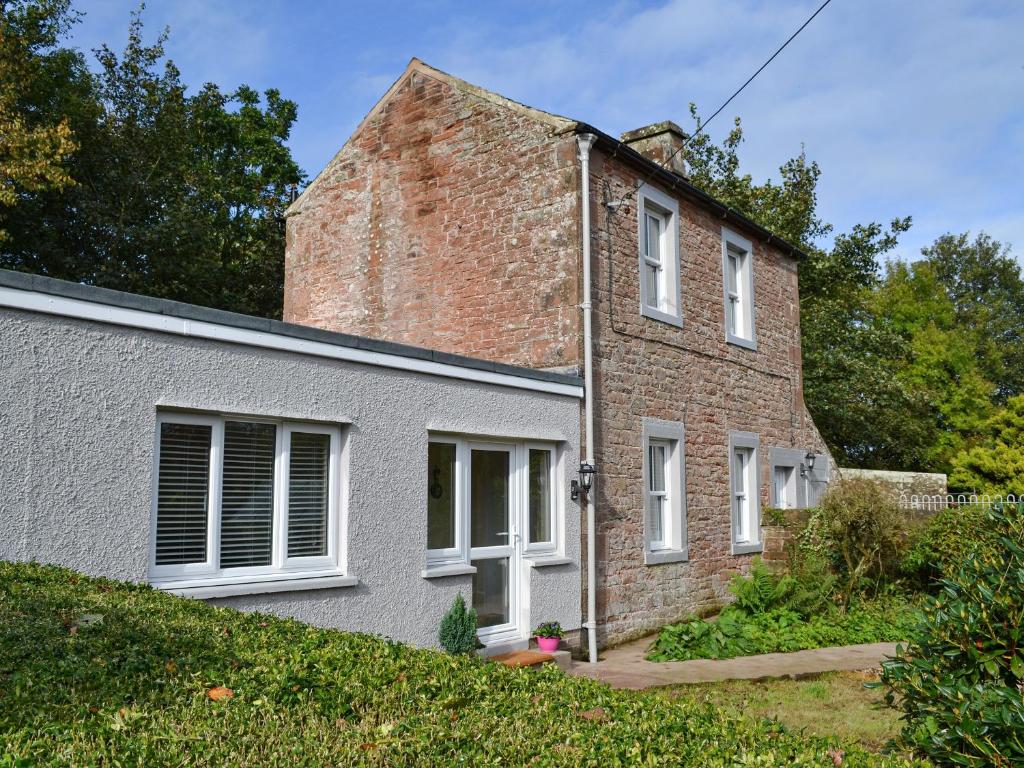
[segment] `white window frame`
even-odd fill
[[[523,456],[524,514],[524,555],[552,555],[558,552],[558,544],[561,539],[559,529],[560,517],[557,512],[559,482],[558,461],[558,452],[554,445],[534,442],[529,442],[522,445]],[[551,538],[547,541],[532,542],[530,535],[529,484],[529,451],[546,451],[549,455],[548,486],[549,484],[548,523]]]
[[[802,509],[807,507],[806,478],[800,476],[800,469],[804,464],[807,451],[803,449],[773,447],[770,451],[771,493],[771,505],[776,508],[795,509]],[[775,481],[776,473],[780,466],[792,470],[793,485],[789,492],[792,496],[793,505],[788,507],[781,507]]]
[[[729,500],[731,531],[732,554],[745,554],[763,551],[763,538],[761,528],[760,489],[760,460],[759,437],[756,433],[735,431],[729,433],[728,456]],[[743,451],[746,456],[743,474],[737,475],[736,456],[738,451]],[[743,500],[740,499],[739,480],[743,481],[742,490]]]
[[[637,218],[637,238],[639,257],[640,315],[679,327],[682,323],[680,287],[679,208],[677,201],[654,187],[644,183],[638,193]],[[648,259],[645,233],[646,217],[650,212],[663,222],[660,245],[660,260],[655,262]],[[656,263],[660,266],[662,295],[656,304],[648,295],[646,273],[648,265]]]
[[[440,549],[427,549],[427,563],[428,567],[462,564],[468,565],[468,544],[469,540],[467,491],[468,483],[469,449],[465,441],[453,436],[441,435],[431,435],[428,439],[428,444],[447,444],[455,446],[455,468],[453,481],[454,501],[454,546]]]
[[[722,254],[724,317],[726,342],[738,346],[753,350],[757,350],[755,321],[754,284],[754,253],[751,241],[723,226],[722,231]],[[735,293],[730,290],[730,270],[729,260],[730,250],[735,251],[739,259],[739,272],[737,276]],[[732,330],[729,325],[735,303],[737,306],[739,319],[742,326]]]
[[[646,565],[656,565],[665,563],[686,561],[688,557],[688,546],[686,512],[685,451],[685,431],[683,423],[650,418],[644,418],[642,431],[643,479],[644,561]],[[662,537],[660,541],[653,540],[653,527],[651,523],[650,490],[651,469],[650,464],[650,447],[652,443],[667,445],[666,492],[665,512],[662,523]]]
[[[426,550],[426,567],[422,574],[425,578],[475,573],[475,569],[470,562],[470,499],[469,490],[471,449],[490,446],[503,449],[511,448],[512,498],[512,521],[522,554],[534,566],[563,564],[564,520],[563,495],[558,490],[562,485],[560,480],[563,475],[562,452],[556,444],[536,441],[501,440],[490,437],[459,436],[441,433],[431,434],[427,443],[455,444],[455,546],[451,548]],[[550,451],[549,482],[551,497],[549,507],[552,541],[534,542],[529,541],[529,453],[530,449]]]
[[[149,581],[156,588],[196,597],[212,597],[277,590],[259,586],[276,584],[283,589],[301,588],[310,580],[318,580],[317,586],[347,586],[357,581],[345,575],[346,562],[344,541],[345,513],[343,502],[344,469],[347,453],[340,428],[320,423],[308,423],[245,415],[180,413],[171,411],[157,413],[153,458],[153,479],[149,544]],[[272,531],[271,564],[267,566],[230,568],[219,568],[220,546],[221,496],[223,465],[224,426],[227,421],[254,423],[271,423],[276,426],[275,471]],[[207,519],[207,548],[205,562],[157,566],[156,557],[161,429],[164,423],[198,424],[211,426]],[[328,485],[327,556],[291,558],[287,555],[287,504],[290,437],[294,431],[330,435],[330,451]]]

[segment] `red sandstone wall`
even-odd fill
[[[413,72],[378,113],[365,122],[299,203],[301,213],[289,217],[284,312],[287,321],[540,368],[575,365],[578,357],[579,287],[578,163],[573,137],[552,138],[553,127],[420,72]]]
[[[580,241],[576,141],[520,111],[421,73],[415,73],[370,117],[299,203],[300,213],[289,218],[285,302],[285,320],[534,367],[579,365]],[[594,150],[592,172],[597,414],[599,601],[603,643],[617,642],[722,602],[729,575],[748,566],[752,556],[731,556],[727,432],[740,429],[761,435],[761,508],[767,507],[771,446],[825,449],[803,406],[796,263],[754,241],[756,352],[725,344],[720,219],[680,198],[681,294],[684,325],[681,329],[640,316],[635,199],[612,215],[600,203],[606,193],[615,200],[643,174]],[[689,562],[644,566],[641,426],[644,416],[685,422]]]
[[[599,467],[598,604],[605,642],[613,643],[651,631],[692,611],[710,610],[727,598],[725,587],[731,574],[748,566],[752,555],[731,556],[728,438],[730,430],[753,431],[760,436],[761,508],[769,506],[769,448],[798,446],[826,450],[805,409],[802,398],[797,263],[754,241],[756,352],[725,343],[721,253],[721,219],[680,198],[680,229],[682,329],[640,315],[636,201],[634,196],[614,214],[601,204],[605,194],[615,201],[643,175],[595,151],[592,161],[592,200],[595,300],[596,459]],[[641,433],[643,417],[684,422],[689,562],[646,566],[643,561],[644,512]],[[730,223],[730,228],[750,238],[751,234]]]

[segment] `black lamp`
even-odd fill
[[[808,451],[804,458],[805,464],[801,464],[801,476],[804,477],[813,472],[816,459],[816,454],[810,451]]]
[[[594,465],[586,462],[581,462],[579,469],[579,480],[572,480],[570,484],[571,494],[571,500],[577,500],[581,493],[587,494],[591,490],[596,469]]]

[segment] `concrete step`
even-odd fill
[[[544,652],[536,650],[520,650],[495,655],[488,658],[494,661],[512,667],[520,667],[537,668],[547,663],[554,663],[567,673],[572,667],[572,657],[568,651],[562,650],[551,652]]]

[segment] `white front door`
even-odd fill
[[[513,480],[517,476],[515,446],[500,444],[470,443],[470,464],[468,493],[470,513],[470,560],[474,567],[472,604],[477,613],[480,641],[487,644],[524,638],[519,615],[519,592],[521,553],[518,510],[520,505],[518,484]]]

